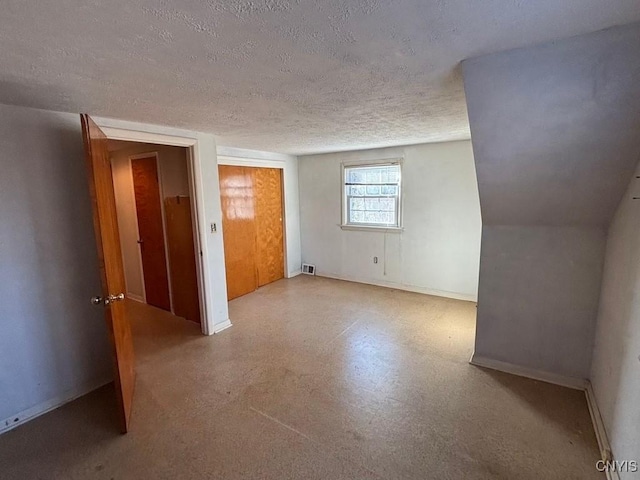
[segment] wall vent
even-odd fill
[[[311,275],[315,275],[315,265],[303,263],[302,268],[302,273],[304,274]]]

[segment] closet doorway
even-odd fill
[[[248,167],[244,166],[219,165],[219,175],[223,221],[223,231],[228,299],[230,300],[254,291],[258,288],[272,282],[284,278],[284,247],[282,170],[277,168]]]

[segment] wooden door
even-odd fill
[[[102,286],[102,299],[108,299],[111,295],[113,300],[104,303],[105,316],[113,351],[115,386],[122,432],[126,433],[129,428],[135,381],[134,355],[131,329],[126,313],[124,301],[118,295],[125,293],[125,283],[116,213],[114,190],[106,136],[87,114],[82,114],[81,119],[89,186],[93,211],[93,216]]]
[[[260,168],[233,166],[219,166],[220,183],[223,217],[223,232],[228,298],[229,300],[254,291],[259,287],[284,277],[283,210],[282,176],[280,169]]]
[[[253,291],[257,288],[256,251],[255,202],[252,173],[250,168],[235,166],[221,166],[219,168],[221,199],[223,218],[223,235],[228,299],[230,300]]]
[[[165,212],[172,293],[174,314],[196,322],[200,323],[200,317],[199,294],[197,278],[195,246],[193,234],[193,227],[190,200],[189,196],[165,197]]]
[[[152,155],[148,157],[133,159],[131,161],[139,235],[145,289],[146,303],[168,311],[171,309],[163,225],[161,199],[156,157]]]
[[[253,168],[254,184],[256,200],[257,264],[258,287],[262,286],[280,279],[284,278],[284,252],[283,215],[282,170],[270,168]]]

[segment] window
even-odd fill
[[[344,166],[343,207],[343,226],[353,226],[387,228],[400,228],[400,213],[401,169],[399,163],[388,163],[384,164]]]

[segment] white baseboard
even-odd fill
[[[214,329],[213,333],[216,334],[232,326],[230,319],[227,319],[227,320],[221,323],[214,325]]]
[[[601,454],[601,458],[606,461],[614,458],[602,418],[591,382],[587,381],[585,392],[586,398],[596,437]],[[619,474],[615,471],[606,471],[607,479],[610,480],[619,480]]]
[[[493,369],[499,371],[529,378],[575,389],[584,391],[602,460],[606,461],[610,461],[614,459],[612,451],[592,386],[589,380],[555,374],[492,359],[474,354],[469,363],[476,366]],[[608,480],[620,480],[618,472],[607,469],[605,473]]]
[[[302,274],[301,268],[297,270],[292,272],[288,272],[287,278],[293,278],[297,276]]]
[[[579,390],[585,390],[588,383],[587,379],[576,378],[552,373],[510,363],[496,360],[481,356],[474,353],[469,362],[470,364],[528,378]]]
[[[316,273],[316,276],[371,285],[424,294],[466,301],[476,302],[477,300],[476,295],[445,291],[422,287],[394,282],[381,281],[377,280],[363,279],[354,277],[323,272]]]
[[[102,378],[88,382],[77,387],[66,391],[48,400],[2,420],[0,424],[0,434],[7,432],[23,424],[55,409],[111,382],[112,378],[107,379]]]

